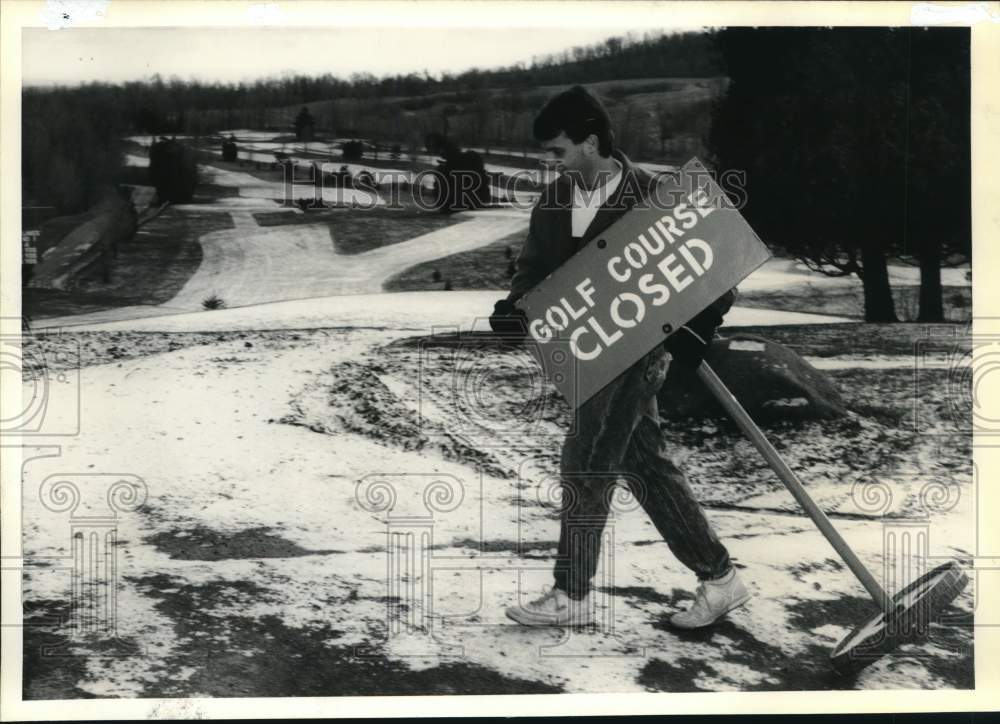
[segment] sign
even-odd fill
[[[638,204],[515,303],[528,316],[533,351],[552,383],[576,409],[701,311],[740,282],[771,256],[769,251],[698,160],[693,158],[677,174],[664,175],[647,202]]]
[[[31,265],[37,264],[37,254],[36,241],[41,232],[37,230],[31,230],[22,233],[22,264]]]

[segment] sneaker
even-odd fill
[[[672,625],[679,628],[692,629],[710,625],[730,611],[746,603],[751,596],[733,567],[726,575],[716,580],[702,581],[696,593],[694,602],[688,610],[673,615],[669,620]]]
[[[513,606],[506,609],[506,616],[523,625],[534,626],[583,626],[592,623],[593,619],[589,593],[584,599],[578,600],[571,599],[563,590],[548,586],[542,596],[524,605]]]

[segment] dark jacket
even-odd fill
[[[622,179],[614,194],[600,208],[582,238],[577,241],[572,237],[572,187],[568,177],[561,176],[545,188],[531,213],[527,237],[517,260],[508,300],[514,302],[530,290],[642,200],[647,199],[657,181],[656,177],[640,167],[633,165],[623,153],[615,151],[613,155],[622,165]],[[711,321],[713,326],[718,326],[736,298],[736,291],[731,289],[688,323],[690,327],[701,328],[706,321]]]

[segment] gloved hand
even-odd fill
[[[680,328],[665,340],[664,346],[671,354],[672,358],[685,367],[694,370],[698,368],[705,357],[716,331],[722,320],[721,315],[715,310],[709,307]]]
[[[516,307],[513,302],[508,299],[502,299],[496,302],[493,312],[489,319],[491,329],[496,333],[503,336],[522,340],[528,333],[528,321],[524,312]]]

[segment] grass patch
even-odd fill
[[[723,336],[736,332],[759,335],[769,340],[786,345],[800,355],[820,357],[882,355],[914,355],[917,349],[938,354],[949,354],[971,349],[971,340],[964,325],[956,324],[919,324],[913,323],[879,324],[858,322],[837,324],[754,326],[725,327],[720,331]]]
[[[239,188],[230,186],[224,186],[215,184],[199,183],[191,202],[192,204],[207,203],[223,198],[231,198],[239,196]]]
[[[43,256],[47,250],[58,245],[71,231],[93,218],[95,214],[88,212],[84,212],[79,214],[55,217],[46,221],[38,227],[40,232],[36,240],[35,245],[39,258]]]
[[[405,241],[447,227],[457,222],[452,216],[426,211],[414,207],[401,209],[385,209],[317,210],[296,214],[285,212],[260,212],[253,215],[260,226],[273,226],[311,224],[319,224],[328,226],[337,253],[347,255],[358,254]]]
[[[441,290],[446,282],[450,282],[454,290],[508,289],[510,285],[509,262],[517,256],[525,239],[526,231],[517,231],[485,247],[455,254],[415,266],[391,278],[384,286],[385,291],[420,291]],[[507,258],[506,251],[509,246],[511,250],[511,259]],[[435,270],[440,274],[440,280],[434,278]]]
[[[64,291],[26,287],[23,292],[23,307],[33,319],[38,319],[111,309],[125,306],[162,304],[174,297],[200,266],[202,254],[199,238],[206,233],[233,228],[229,214],[212,212],[199,213],[183,212],[170,208],[142,227],[132,240],[119,244],[118,256],[112,262],[110,283],[103,282],[100,260],[83,270],[74,280],[70,288]]]
[[[746,307],[831,315],[864,319],[863,287],[817,289],[809,284],[775,291],[742,292],[736,304]],[[944,286],[943,297],[945,320],[961,322],[970,321],[972,307],[971,286]],[[919,285],[892,286],[892,292],[898,317],[903,321],[915,321],[919,310]]]

